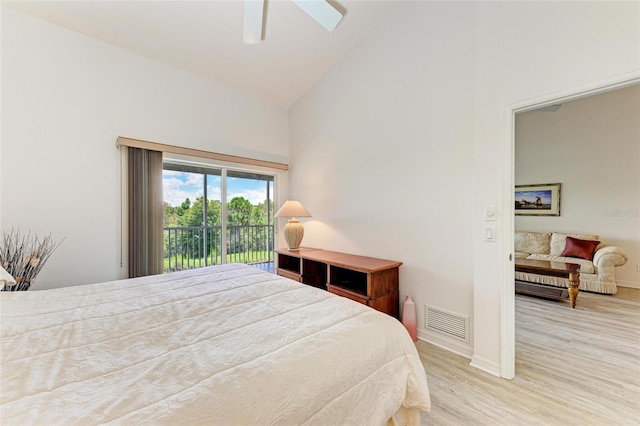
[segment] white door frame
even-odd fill
[[[503,187],[501,203],[504,207],[505,215],[501,225],[501,235],[510,236],[502,239],[501,252],[501,261],[503,272],[503,287],[501,297],[501,348],[500,377],[512,380],[515,376],[515,299],[513,254],[514,240],[514,177],[515,167],[514,163],[515,145],[515,114],[574,100],[634,85],[640,84],[640,69],[630,72],[594,81],[587,84],[558,91],[519,102],[508,104],[503,107],[503,165]]]

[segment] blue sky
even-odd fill
[[[173,206],[179,206],[187,197],[193,202],[196,198],[203,195],[203,182],[204,176],[201,174],[163,170],[163,199]],[[235,197],[242,196],[253,204],[263,203],[266,198],[266,185],[265,181],[254,180],[231,177],[227,179],[227,199],[230,200]],[[207,189],[208,199],[221,199],[221,176],[216,176],[208,175]],[[273,193],[271,197],[273,200]]]

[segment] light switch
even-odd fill
[[[484,237],[484,241],[491,242],[495,242],[495,228],[491,227],[487,227],[485,228]]]
[[[495,205],[487,205],[485,206],[484,207],[484,220],[487,221],[496,221],[496,209]]]

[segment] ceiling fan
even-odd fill
[[[326,0],[291,0],[312,18],[326,29],[332,32],[344,16]],[[264,15],[264,4],[266,0],[244,0],[244,15],[243,38],[243,43],[248,44],[258,44],[262,39],[262,27]]]

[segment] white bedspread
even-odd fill
[[[349,300],[243,265],[225,265],[149,277],[41,291],[0,292],[1,325],[0,420],[3,426],[37,424],[189,424],[281,424],[384,424],[401,406],[424,411],[431,407],[425,372],[409,335],[397,320]]]

